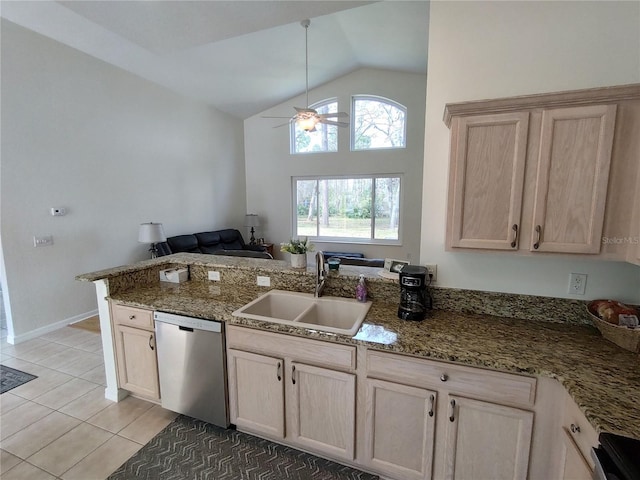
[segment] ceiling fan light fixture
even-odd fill
[[[302,129],[308,132],[315,130],[316,124],[318,123],[318,119],[312,115],[306,116],[308,115],[300,115],[296,121],[297,126]]]

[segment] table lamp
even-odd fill
[[[254,235],[255,231],[254,227],[260,226],[259,218],[257,214],[246,214],[245,219],[245,227],[251,227],[250,245],[255,245],[256,243],[255,237]]]
[[[157,258],[157,250],[156,245],[157,243],[166,241],[166,237],[164,232],[162,223],[156,223],[150,222],[146,223],[140,224],[138,241],[141,243],[149,243],[150,245],[149,251],[151,252],[151,258]]]

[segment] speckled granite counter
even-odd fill
[[[364,345],[370,348],[443,360],[513,372],[556,378],[562,383],[596,429],[640,438],[640,358],[635,354],[625,351],[603,339],[594,328],[586,326],[549,323],[439,310],[434,310],[431,317],[422,322],[408,322],[397,319],[397,304],[375,301],[359,333],[353,338],[276,324],[238,318],[230,315],[234,311],[266,291],[258,287],[240,288],[236,285],[217,285],[210,282],[191,281],[180,285],[159,283],[112,294],[114,300],[124,304],[211,319],[288,334],[317,338],[328,341]]]

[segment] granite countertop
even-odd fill
[[[113,295],[112,299],[123,304],[210,319],[277,332],[348,344],[364,345],[369,348],[512,372],[551,377],[562,383],[597,431],[605,431],[640,438],[640,366],[638,355],[626,351],[603,339],[594,327],[521,320],[484,315],[435,310],[422,322],[403,321],[397,318],[397,304],[374,302],[358,334],[354,338],[283,325],[233,317],[232,312],[267,291],[257,287],[242,288],[191,281],[181,284],[156,284]]]

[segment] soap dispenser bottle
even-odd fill
[[[356,297],[357,301],[362,302],[366,302],[367,300],[367,289],[365,281],[365,278],[363,274],[360,274],[358,283],[356,287]]]

